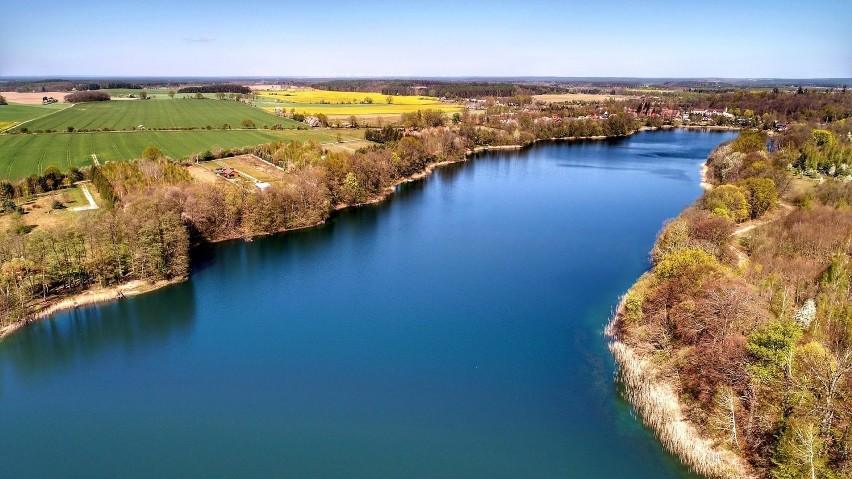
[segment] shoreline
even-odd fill
[[[638,413],[642,421],[654,434],[663,446],[693,472],[709,478],[728,479],[750,479],[755,477],[741,457],[732,451],[717,447],[712,440],[705,438],[683,414],[683,405],[674,388],[668,381],[659,377],[659,372],[654,366],[652,361],[621,340],[618,333],[618,327],[624,311],[626,295],[650,273],[646,272],[641,275],[621,298],[610,320],[604,330],[604,336],[608,338],[608,349],[617,363],[617,374],[625,386],[626,398]],[[706,191],[714,187],[709,178],[708,158],[701,164],[701,188]]]
[[[690,471],[709,478],[720,479],[751,479],[755,477],[749,470],[740,456],[731,451],[717,447],[712,440],[703,437],[692,423],[684,416],[682,403],[673,386],[658,377],[659,373],[650,360],[620,340],[617,331],[627,294],[623,294],[614,313],[604,331],[604,336],[608,338],[608,348],[617,364],[617,376],[624,384],[626,398],[637,412],[643,424],[650,429],[665,449],[679,459]],[[638,278],[637,283],[647,274],[647,272]]]
[[[56,301],[42,300],[39,309],[28,318],[8,325],[0,329],[0,341],[9,335],[28,324],[48,318],[57,313],[76,309],[80,307],[110,302],[125,298],[139,295],[160,289],[170,285],[181,283],[189,278],[174,278],[169,280],[161,280],[152,282],[145,280],[134,280],[109,287],[93,287],[72,295],[57,297]]]
[[[46,319],[58,313],[76,309],[80,307],[110,302],[155,291],[164,287],[188,281],[190,276],[152,282],[145,280],[134,280],[106,287],[98,286],[91,287],[77,293],[40,300],[36,304],[36,311],[26,318],[0,328],[0,342],[13,333],[31,323]],[[389,186],[380,194],[361,203],[332,205],[332,213],[349,208],[382,202],[394,194],[398,185],[424,179],[433,173],[435,169],[448,165],[468,161],[474,154],[494,150],[519,150],[531,145],[496,145],[494,146],[481,146],[466,150],[463,158],[429,164],[422,171],[400,179]],[[234,235],[216,239],[208,244],[215,244],[233,240],[251,241],[255,238],[320,226],[326,223],[329,217],[313,224],[250,236]]]
[[[169,280],[162,280],[151,283],[145,280],[134,280],[107,287],[96,286],[68,296],[60,296],[38,303],[36,312],[22,320],[0,328],[0,341],[29,323],[48,318],[57,313],[75,309],[81,306],[104,303],[119,300],[123,297],[134,296],[154,291],[163,287],[189,280],[188,277]],[[349,204],[337,204],[332,206],[332,213],[349,208],[379,203],[393,195],[399,185],[424,179],[433,173],[438,168],[448,165],[468,161],[479,153],[491,151],[503,151],[522,150],[531,147],[537,143],[548,141],[552,142],[597,141],[613,138],[624,138],[643,131],[654,131],[654,128],[642,127],[626,135],[620,136],[567,137],[548,139],[535,139],[530,144],[496,145],[479,146],[466,150],[464,156],[458,159],[429,164],[422,171],[400,179],[389,186],[380,194],[361,203]],[[313,224],[250,236],[234,235],[222,237],[208,243],[212,244],[241,239],[245,241],[251,241],[255,238],[320,226],[328,222],[329,216]],[[673,128],[687,128],[681,126]]]

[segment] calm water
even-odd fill
[[[63,314],[27,328],[0,343],[0,463],[3,477],[89,477],[570,478],[690,478],[641,425],[618,393],[602,330],[615,300],[647,266],[647,254],[663,221],[674,216],[699,194],[699,166],[711,149],[732,134],[671,131],[646,133],[611,142],[543,144],[521,152],[486,154],[471,162],[439,170],[426,181],[405,185],[387,203],[340,213],[324,227],[254,241],[217,245],[199,257],[190,282],[137,298]]]

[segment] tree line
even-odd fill
[[[250,94],[252,89],[238,84],[210,84],[212,85],[190,86],[182,87],[177,90],[177,93],[229,93]]]
[[[64,98],[66,102],[73,103],[91,102],[108,101],[112,98],[108,93],[101,91],[78,91],[65,96]]]

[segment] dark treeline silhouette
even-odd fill
[[[722,109],[726,107],[730,110],[737,109],[742,111],[751,110],[758,116],[767,113],[782,121],[799,122],[817,121],[822,122],[831,122],[845,118],[852,117],[852,92],[817,90],[799,93],[775,90],[753,91],[742,90],[726,93],[701,95],[685,103],[701,107]]]
[[[247,94],[251,93],[251,89],[242,85],[234,84],[211,84],[213,85],[191,86],[183,87],[177,90],[177,93],[234,93]]]
[[[398,128],[391,126],[387,126],[381,129],[369,129],[365,131],[365,140],[372,141],[378,143],[385,143],[393,141],[398,141],[403,136],[403,132]]]
[[[333,80],[314,84],[314,88],[336,91],[369,92],[379,91],[386,95],[420,95],[424,96],[458,98],[485,97],[489,96],[506,97],[514,95],[517,91],[516,85],[509,83],[469,82],[449,82],[394,80]]]
[[[64,96],[66,102],[73,103],[108,101],[112,98],[108,93],[100,91],[80,91]]]

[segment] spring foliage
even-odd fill
[[[759,218],[774,207],[779,197],[778,184],[785,184],[787,151],[761,152],[757,135],[747,135],[734,150],[729,145],[712,154],[709,166],[717,183],[724,177],[734,182],[715,187],[661,231],[651,256],[656,266],[623,298],[620,319],[612,326],[618,339],[642,357],[654,358],[654,378],[664,378],[681,398],[686,416],[701,436],[745,459],[757,477],[790,478],[829,478],[852,477],[852,247],[852,198],[849,187],[836,181],[826,181],[795,202],[801,207],[748,233],[745,247],[729,236],[735,221]],[[721,457],[710,461],[702,442],[692,437],[693,449],[684,448],[663,429],[660,437],[699,471],[714,477],[731,477],[731,470],[720,470]],[[837,148],[837,136],[814,130],[799,148]],[[667,424],[660,414],[675,422],[680,412],[659,413],[651,418],[659,424]],[[744,264],[733,253],[734,248],[744,248],[748,259]],[[636,396],[650,407],[656,404],[651,399]]]

